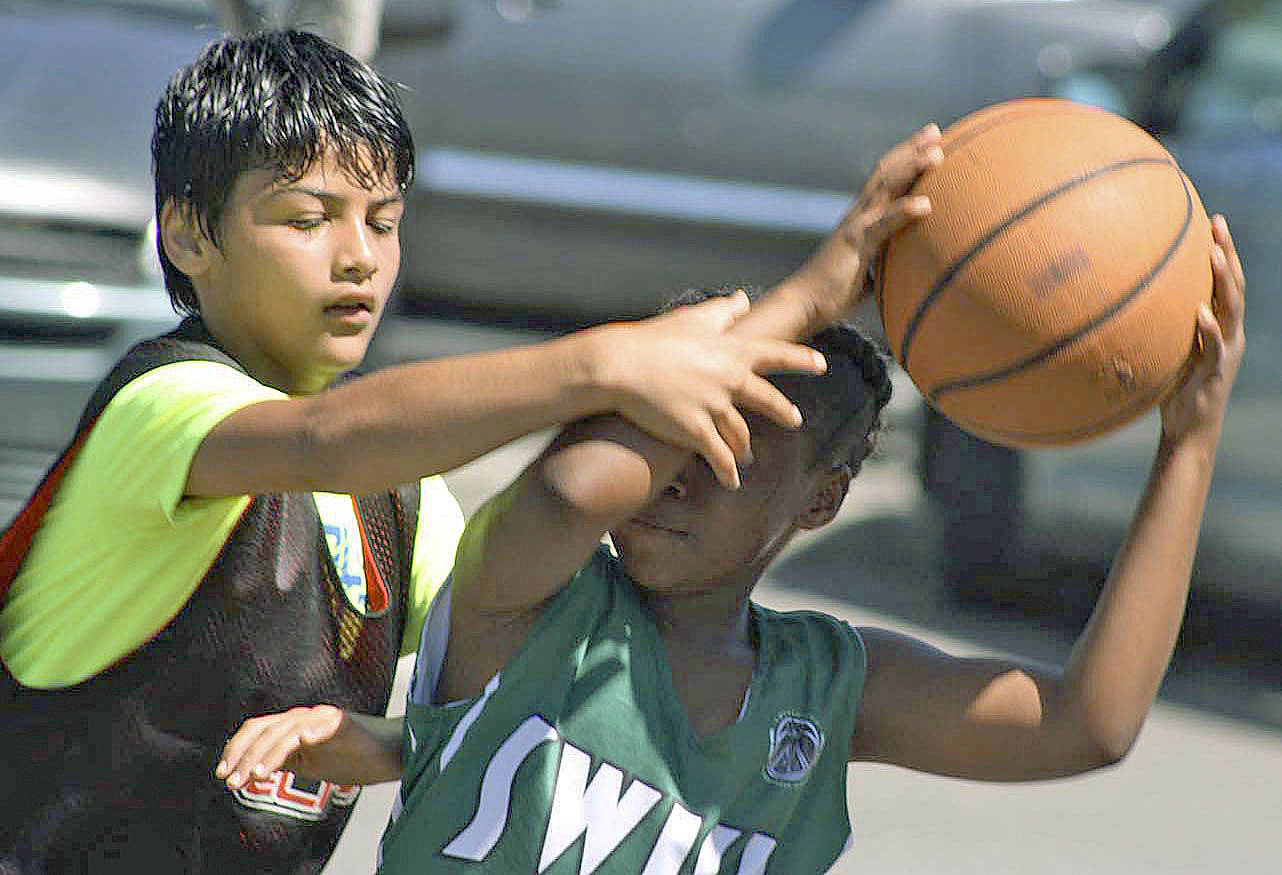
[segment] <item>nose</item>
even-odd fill
[[[689,493],[689,488],[688,483],[684,474],[679,474],[674,480],[667,485],[663,491],[663,496],[670,499],[679,500],[685,499]]]
[[[363,221],[354,221],[349,224],[348,232],[342,235],[342,240],[336,253],[335,272],[337,278],[350,282],[361,283],[373,276],[379,268],[374,246],[371,239],[371,231]]]

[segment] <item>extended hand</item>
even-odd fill
[[[779,340],[738,335],[727,331],[750,308],[747,296],[741,292],[688,306],[636,323],[607,327],[601,337],[607,351],[600,359],[608,372],[601,377],[602,383],[615,388],[619,412],[636,426],[667,443],[696,452],[706,460],[724,487],[739,488],[737,461],[748,464],[751,460],[749,428],[738,408],[759,413],[787,428],[799,427],[802,418],[796,406],[763,376],[784,373],[815,375],[827,368],[822,356],[811,348]]]
[[[1218,214],[1212,218],[1213,243],[1210,254],[1214,279],[1213,308],[1203,307],[1198,316],[1196,337],[1188,371],[1180,385],[1163,403],[1161,408],[1163,436],[1168,443],[1173,444],[1192,439],[1207,441],[1208,448],[1215,448],[1228,399],[1244,353],[1244,273],[1224,216]]]
[[[920,176],[943,161],[940,129],[933,122],[884,154],[866,181],[861,194],[835,230],[791,280],[806,288],[817,315],[815,322],[821,325],[844,316],[869,290],[870,267],[877,263],[886,244],[897,231],[929,214],[932,206],[927,196],[909,194]]]
[[[237,790],[254,779],[262,779],[278,770],[284,769],[308,776],[308,748],[333,740],[345,722],[344,711],[332,705],[319,705],[312,707],[299,707],[286,711],[246,720],[224,747],[222,757],[215,770],[215,777],[224,781],[229,789]]]

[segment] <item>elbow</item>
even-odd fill
[[[1097,737],[1094,741],[1095,754],[1097,767],[1109,767],[1119,765],[1130,753],[1133,749],[1138,736],[1138,732],[1120,732],[1104,737]]]
[[[1060,728],[1053,734],[1060,739],[1064,751],[1074,765],[1069,772],[1086,771],[1118,765],[1129,756],[1135,745],[1147,715],[1147,709],[1141,711],[1100,700],[1086,701],[1075,699],[1061,700],[1052,709],[1052,721]]]
[[[649,498],[651,483],[649,468],[634,454],[615,444],[598,443],[593,445],[579,444],[553,452],[543,460],[540,471],[542,486],[570,513],[577,517],[600,522],[603,528],[630,516],[642,507]]]
[[[1086,745],[1086,756],[1090,768],[1101,768],[1119,765],[1132,751],[1138,738],[1143,721],[1137,723],[1123,722],[1104,724],[1097,722],[1087,726],[1083,734]]]

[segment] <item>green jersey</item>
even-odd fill
[[[865,653],[857,633],[844,622],[815,612],[779,613],[752,605],[759,649],[753,678],[738,722],[706,737],[696,735],[673,686],[660,632],[617,560],[602,548],[550,604],[518,653],[475,700],[432,706],[438,651],[424,643],[407,707],[404,776],[392,822],[384,837],[380,873],[627,873],[699,875],[718,873],[823,873],[843,850],[850,832],[845,790],[848,750],[865,673]],[[448,596],[436,604],[424,637],[443,642],[439,621],[449,613]]]

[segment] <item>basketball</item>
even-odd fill
[[[890,239],[878,276],[877,298],[890,350],[930,404],[965,430],[993,442],[1014,447],[1060,446],[1084,441],[1121,427],[1155,406],[1179,380],[1194,344],[1197,307],[1211,301],[1210,222],[1193,186],[1166,150],[1140,127],[1113,113],[1066,101],[1033,98],[994,105],[963,118],[942,133],[943,163],[923,174],[912,191],[931,198],[931,214]]]

